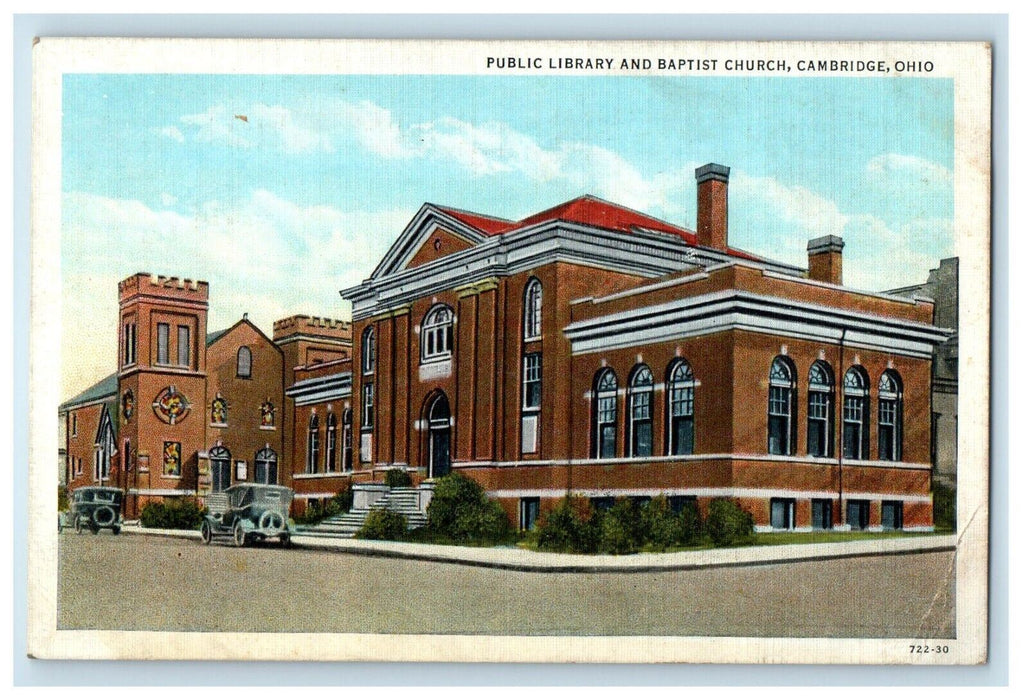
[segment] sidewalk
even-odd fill
[[[518,549],[513,547],[483,548],[321,537],[294,536],[292,541],[295,546],[309,550],[321,550],[348,554],[438,562],[521,571],[564,573],[609,572],[643,572],[733,567],[871,556],[895,555],[954,550],[956,546],[956,534],[863,540],[850,542],[730,548],[670,553],[645,553],[629,555],[589,555],[549,553]],[[199,540],[199,532],[142,528],[137,525],[127,525],[123,529],[124,534],[182,538]]]

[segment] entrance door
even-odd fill
[[[439,394],[432,402],[428,410],[429,433],[429,457],[428,474],[430,478],[440,477],[449,473],[451,464],[450,441],[451,432],[449,404],[445,395]]]
[[[211,449],[209,453],[211,470],[211,487],[212,493],[222,492],[230,486],[231,480],[231,456],[228,450],[223,447],[216,447]]]

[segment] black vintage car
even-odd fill
[[[65,514],[59,514],[58,528],[59,532],[65,527],[73,527],[78,534],[87,529],[96,534],[102,529],[111,529],[114,535],[119,534],[123,525],[122,515],[123,491],[117,488],[107,487],[82,487],[72,492],[69,511]]]
[[[294,492],[286,487],[275,485],[240,483],[230,487],[223,492],[211,494],[204,499],[208,512],[201,524],[201,539],[207,545],[217,536],[231,536],[236,545],[242,547],[256,540],[276,537],[283,546],[288,546],[295,527],[288,515]]]

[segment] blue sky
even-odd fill
[[[337,290],[363,280],[421,204],[427,201],[518,219],[587,192],[691,228],[695,222],[694,167],[713,160],[730,166],[730,244],[803,266],[807,239],[831,233],[845,237],[845,284],[878,290],[921,282],[939,259],[953,254],[953,99],[950,79],[833,78],[335,76],[65,75],[63,87],[62,255],[65,395],[70,395],[115,369],[118,280],[138,271],[205,279],[211,283],[210,330],[228,326],[245,312],[269,334],[274,319],[295,313],[347,317]]]

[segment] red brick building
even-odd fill
[[[715,496],[735,497],[751,510],[760,528],[930,527],[930,383],[933,346],[946,336],[932,325],[932,302],[850,290],[842,285],[842,240],[830,235],[810,242],[808,270],[753,256],[728,245],[728,167],[711,164],[698,169],[698,231],[688,230],[596,198],[583,197],[516,222],[425,204],[365,282],[340,293],[353,302],[354,364],[349,387],[345,367],[336,372],[334,401],[344,402],[352,389],[353,478],[368,481],[384,469],[402,467],[423,480],[458,470],[479,481],[523,528],[567,493],[585,495],[602,508],[619,496],[645,498],[664,493],[677,505],[696,498],[702,509]]]
[[[386,469],[405,469],[420,483],[457,470],[480,482],[522,528],[567,494],[583,495],[605,508],[621,495],[642,500],[664,493],[676,508],[695,498],[702,511],[713,497],[734,497],[750,510],[761,529],[928,528],[932,525],[930,444],[932,354],[948,332],[934,327],[931,301],[843,287],[843,240],[831,235],[809,241],[807,270],[759,257],[729,246],[727,167],[711,164],[697,169],[697,232],[593,197],[582,197],[518,221],[425,204],[364,282],[340,293],[353,304],[351,323],[298,316],[276,322],[271,340],[245,318],[227,331],[206,335],[206,283],[137,275],[121,283],[120,372],[64,405],[68,483],[73,487],[102,479],[127,488],[131,504],[158,497],[201,494],[243,479],[284,483],[296,491],[296,512],[356,483],[380,482]],[[106,476],[90,465],[109,463]]]
[[[349,353],[347,323],[299,316],[278,322],[274,341],[244,317],[228,329],[207,333],[208,283],[139,273],[119,283],[120,309],[118,371],[59,407],[66,434],[66,478],[69,488],[101,483],[126,489],[126,515],[134,518],[148,501],[169,498],[202,496],[240,481],[290,484],[293,407],[285,403],[283,386],[294,381],[290,363],[302,357],[312,362],[343,357]],[[299,332],[278,334],[279,325]]]

